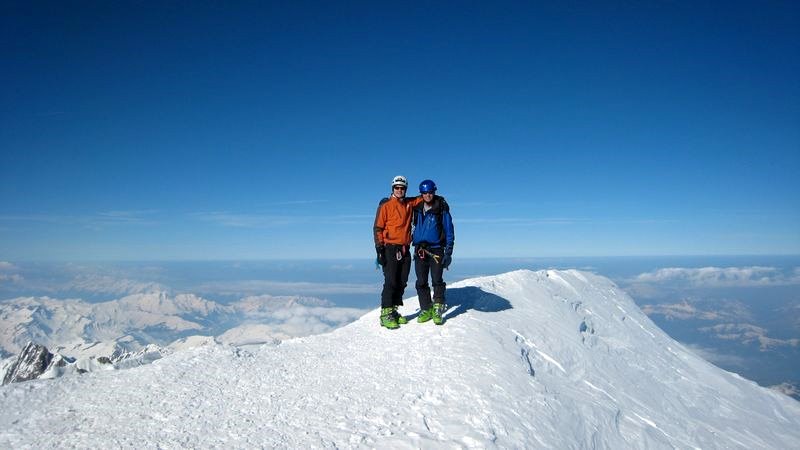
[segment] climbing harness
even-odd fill
[[[422,247],[421,247],[417,250],[417,254],[419,258],[424,260],[426,255],[430,256],[434,261],[435,263],[439,264],[441,256],[431,252],[426,248]]]

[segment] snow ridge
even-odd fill
[[[800,440],[800,403],[709,364],[667,336],[648,319],[626,294],[605,278],[582,271],[521,271],[461,281],[448,287],[448,307],[445,326],[415,323],[416,298],[407,299],[403,312],[413,319],[395,332],[379,328],[377,309],[348,325],[326,334],[293,339],[247,351],[218,343],[175,352],[147,365],[120,372],[101,372],[46,382],[34,381],[0,387],[4,411],[0,417],[0,448],[51,447],[67,442],[80,447],[326,447],[453,448],[796,448]]]

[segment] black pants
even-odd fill
[[[440,258],[438,264],[431,255],[424,253],[420,254],[419,249],[416,249],[414,257],[416,277],[417,275],[416,287],[421,311],[432,307],[431,294],[431,290],[428,284],[428,276],[429,272],[433,288],[433,302],[440,303],[445,303],[445,292],[446,284],[443,280],[443,273],[444,269],[442,265],[443,257],[443,248],[427,249]]]
[[[384,279],[384,283],[381,298],[381,307],[386,308],[403,305],[403,296],[407,283],[410,270],[411,260],[410,252],[408,246],[389,244],[384,249],[386,263],[383,267]]]

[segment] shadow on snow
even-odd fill
[[[444,317],[447,320],[453,319],[469,310],[474,310],[482,312],[497,312],[513,308],[511,304],[507,299],[491,293],[486,292],[477,287],[470,286],[466,287],[450,289],[446,289],[446,302],[448,311]]]

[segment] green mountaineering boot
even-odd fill
[[[445,309],[445,305],[442,303],[434,303],[432,310],[432,316],[434,324],[438,325],[442,325],[444,321],[443,316]]]
[[[381,311],[380,322],[381,326],[385,327],[388,329],[395,329],[399,328],[399,324],[393,315],[393,308],[382,308]]]
[[[417,318],[417,322],[419,323],[423,323],[428,321],[432,319],[433,315],[433,308],[428,308],[430,309],[421,310]]]
[[[399,325],[403,325],[408,323],[408,320],[402,315],[398,312],[397,307],[398,306],[393,306],[392,311],[393,309],[392,314],[394,318]]]

